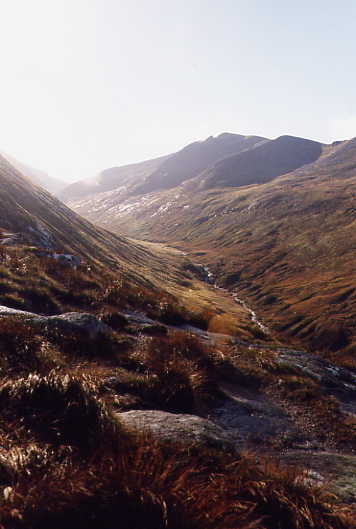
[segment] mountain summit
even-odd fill
[[[277,139],[263,142],[256,145],[252,148],[244,150],[244,152],[238,153],[219,161],[198,178],[199,184],[199,188],[220,187],[236,187],[267,182],[279,176],[295,170],[302,166],[313,162],[319,158],[322,152],[323,146],[321,143],[301,138],[290,136],[282,136]]]
[[[213,164],[220,160],[230,156],[239,154],[267,141],[266,138],[255,136],[243,136],[238,134],[224,133],[215,138],[211,136],[204,141],[192,143],[168,158],[149,176],[148,176],[143,184],[135,189],[135,194],[149,193],[161,189],[167,189],[175,187],[179,185],[183,182],[194,178]]]

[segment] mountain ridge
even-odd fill
[[[209,137],[204,141],[191,143],[167,159],[155,172],[150,175],[142,185],[135,189],[135,194],[143,194],[162,189],[167,189],[175,187],[197,176],[211,165],[219,160],[236,153],[240,153],[253,148],[260,143],[268,141],[266,138],[255,136],[245,136],[237,134],[227,133],[223,133],[215,137]]]
[[[321,156],[323,144],[311,140],[285,135],[261,144],[257,145],[252,149],[230,156],[218,162],[210,169],[198,177],[199,182],[198,187],[201,189],[215,187],[234,187],[262,183],[268,181],[295,170],[300,167],[313,162]]]
[[[234,186],[240,180],[239,185],[262,182],[276,177],[316,160],[326,146],[316,141],[285,135],[272,140],[259,136],[222,133],[215,137],[211,136],[205,140],[193,142],[175,153],[150,160],[104,170],[95,178],[76,182],[66,187],[58,196],[67,203],[75,206],[75,202],[104,192],[118,190],[121,201],[131,195],[149,194],[154,191],[176,187],[184,183],[200,188],[230,185]],[[228,172],[237,173],[236,179],[232,176],[226,180]]]
[[[68,186],[58,194],[59,198],[67,203],[72,203],[76,200],[81,200],[99,193],[116,190],[121,199],[133,194],[137,195],[161,188],[171,188],[184,181],[192,178],[207,168],[211,164],[231,154],[249,149],[262,142],[270,140],[259,136],[247,136],[230,133],[223,133],[215,137],[211,136],[205,140],[191,143],[174,153],[137,163],[106,169],[91,179],[78,181]]]

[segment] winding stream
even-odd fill
[[[252,322],[258,326],[265,334],[269,334],[270,332],[269,328],[262,323],[258,318],[256,312],[248,306],[246,302],[243,299],[239,298],[236,292],[231,292],[217,285],[215,276],[208,267],[199,263],[194,264],[201,268],[204,272],[206,282],[212,285],[215,289],[223,291],[232,296],[235,302],[241,305],[249,314]]]

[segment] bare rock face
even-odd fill
[[[158,410],[135,410],[115,414],[120,423],[129,430],[139,433],[149,433],[152,437],[158,441],[181,444],[193,447],[234,450],[234,443],[227,433],[220,427],[208,420],[197,416],[185,414],[174,414]]]

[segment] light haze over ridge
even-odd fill
[[[2,71],[0,90],[0,148],[28,164],[46,171],[52,176],[70,181],[92,176],[104,168],[135,162],[176,151],[188,143],[224,131],[273,137],[290,134],[327,142],[356,136],[355,69],[356,42],[355,38],[356,4],[352,1],[292,1],[192,0],[185,2],[169,0],[1,0],[0,52]]]

